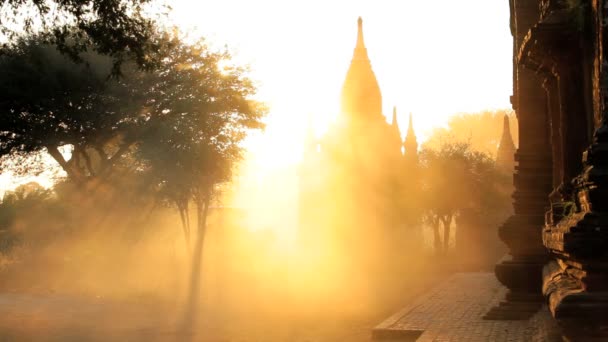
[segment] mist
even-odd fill
[[[513,157],[511,134],[501,123],[514,119],[511,112],[499,111],[456,116],[446,128],[421,141],[413,114],[406,123],[396,107],[389,116],[363,40],[363,18],[356,20],[356,44],[342,89],[340,114],[321,136],[312,121],[303,130],[302,151],[287,151],[289,156],[266,156],[262,163],[253,163],[247,138],[256,135],[268,144],[281,145],[284,141],[264,132],[269,106],[260,100],[247,66],[234,65],[230,51],[211,48],[204,39],[192,39],[175,28],[158,27],[135,6],[132,13],[113,12],[143,41],[105,41],[105,34],[90,36],[90,17],[63,7],[80,26],[63,26],[52,32],[31,32],[12,38],[0,55],[0,172],[9,176],[0,205],[0,304],[0,340],[98,341],[369,341],[373,327],[445,277],[457,271],[488,271],[505,251],[497,236],[497,227],[511,212],[512,173]]]

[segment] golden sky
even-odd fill
[[[294,219],[297,214],[297,163],[301,156],[302,144],[308,120],[311,115],[319,136],[338,114],[341,87],[355,47],[358,17],[362,15],[365,40],[371,61],[382,91],[384,115],[390,115],[393,104],[398,107],[400,124],[405,134],[407,113],[412,112],[419,141],[423,141],[433,127],[446,124],[449,116],[458,112],[508,107],[512,81],[511,70],[512,42],[510,34],[508,0],[367,0],[255,0],[176,0],[170,2],[173,10],[169,17],[184,30],[192,30],[192,34],[205,36],[212,45],[222,48],[225,44],[234,54],[237,63],[250,64],[252,77],[259,83],[259,98],[270,106],[266,132],[249,138],[246,146],[250,153],[236,180],[234,206],[247,207],[257,216],[257,228],[281,226],[283,231],[293,231]],[[0,191],[22,182],[7,174],[0,176]],[[47,184],[50,177],[44,175],[34,180]]]
[[[383,110],[385,115],[391,115],[392,106],[397,105],[402,131],[405,130],[407,113],[412,112],[419,140],[423,140],[432,127],[445,124],[449,116],[458,112],[510,107],[512,41],[509,30],[509,9],[507,0],[448,0],[426,1],[400,0],[310,0],[306,1],[284,0],[225,0],[219,1],[180,0],[171,2],[173,9],[171,16],[181,27],[203,35],[217,46],[227,45],[235,53],[238,62],[251,65],[253,78],[260,84],[260,99],[268,103],[271,109],[266,134],[250,140],[248,146],[267,167],[298,161],[302,139],[308,118],[311,114],[317,131],[320,135],[339,111],[339,94],[355,46],[358,16],[362,16],[366,46],[383,95]]]
[[[341,88],[355,47],[358,17],[362,16],[366,47],[383,94],[383,110],[385,115],[391,115],[393,105],[397,106],[402,130],[405,134],[407,114],[412,111],[419,141],[423,141],[433,127],[447,124],[449,116],[458,113],[510,107],[509,97],[512,93],[512,40],[509,30],[509,9],[507,0],[366,0],[256,0],[223,0],[219,1],[180,0],[171,2],[174,11],[171,16],[182,28],[204,36],[217,47],[227,46],[235,54],[237,62],[251,65],[252,76],[259,84],[259,98],[271,107],[265,134],[257,134],[246,143],[250,154],[235,181],[234,196],[228,205],[248,208],[248,227],[252,229],[272,229],[285,239],[292,240],[297,228],[298,177],[297,164],[301,157],[302,145],[309,116],[313,119],[317,135],[321,134],[338,114]]]

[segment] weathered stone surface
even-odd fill
[[[552,158],[549,144],[551,137],[545,127],[548,115],[546,103],[547,97],[542,84],[533,71],[528,70],[522,65],[514,63],[513,95],[511,101],[518,117],[519,131],[519,146],[515,156],[513,207],[514,213],[499,229],[499,236],[509,249],[509,256],[496,265],[495,273],[500,282],[512,291],[517,293],[528,292],[539,295],[542,283],[541,271],[549,256],[542,244],[541,231],[544,224],[544,218],[547,205],[547,198],[552,188]],[[511,31],[514,39],[513,50],[514,58],[518,55],[527,34],[540,17],[540,9],[538,1],[511,0]],[[510,306],[504,305],[497,308],[512,312]]]
[[[553,189],[545,201],[548,208],[542,233],[542,243],[550,252],[553,260],[543,268],[543,294],[547,297],[549,311],[562,326],[567,338],[574,341],[608,340],[608,200],[608,68],[608,58],[606,44],[608,37],[608,0],[576,2],[556,0],[527,1],[537,3],[541,13],[531,24],[526,20],[525,33],[520,30],[522,16],[530,20],[532,9],[516,6],[524,0],[513,0],[512,15],[515,19],[514,67],[517,71],[515,94],[521,108],[521,77],[522,67],[542,82],[546,94],[548,115],[544,118],[544,127],[550,132],[551,176],[546,173],[544,182],[551,180]],[[522,199],[518,205],[527,213],[540,212],[540,208],[532,206]],[[529,123],[522,123],[520,129],[529,131],[543,129]],[[530,243],[525,243],[518,249],[525,249]]]
[[[489,308],[497,306],[507,293],[507,289],[499,283],[492,273],[457,273],[376,327],[373,332],[373,337],[378,340],[395,339],[399,341],[532,341],[561,341],[560,334],[546,307],[539,310],[535,308],[535,313],[525,320],[487,320],[483,318]]]

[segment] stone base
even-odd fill
[[[544,277],[543,293],[548,299],[548,306],[551,313],[563,329],[563,334],[571,341],[608,341],[608,291],[597,286],[588,286],[585,281],[593,285],[597,283],[589,272],[576,267],[572,267],[562,261],[552,261],[546,265],[543,273]],[[586,263],[572,263],[576,265],[586,265]],[[593,266],[598,267],[599,262]]]
[[[528,292],[508,292],[505,297],[505,300],[501,301],[498,305],[490,309],[483,317],[484,320],[528,320],[541,308],[544,303],[544,298],[542,295]]]
[[[500,263],[495,266],[495,274],[498,280],[510,290],[499,304],[488,311],[483,318],[487,320],[526,320],[533,316],[540,308],[544,301],[541,291],[542,285],[542,271],[544,264],[544,256],[527,259],[534,261],[520,260],[514,260],[509,256],[505,256]]]
[[[514,260],[509,256],[504,256],[500,263],[495,265],[495,275],[500,282],[512,291],[518,293],[534,293],[541,294],[542,284],[542,273],[544,265],[548,259],[545,255],[541,255],[541,256],[530,258],[532,260]]]

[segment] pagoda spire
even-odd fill
[[[511,135],[509,118],[507,114],[505,114],[503,120],[503,130],[501,140],[497,152],[497,156],[496,163],[498,167],[502,168],[511,172],[513,171],[514,163],[514,156],[516,148]]]
[[[400,156],[402,153],[402,139],[397,117],[397,109],[395,105],[393,108],[392,121],[390,127],[392,137],[391,138],[395,147],[395,148],[399,153]]]
[[[405,154],[407,156],[416,156],[417,158],[417,153],[418,145],[416,136],[414,131],[413,124],[413,118],[412,113],[410,113],[409,118],[409,123],[407,132],[406,137],[404,142]]]
[[[382,112],[382,98],[380,89],[369,59],[363,36],[363,22],[360,16],[357,21],[358,27],[356,44],[354,50],[352,59],[343,84],[341,99],[341,111],[347,118],[351,119],[379,120],[384,119]]]
[[[399,134],[400,136],[400,131],[397,118],[397,109],[395,105],[393,108],[392,120],[391,125],[395,131],[397,131]]]
[[[358,24],[358,28],[356,45],[354,53],[354,58],[361,58],[366,60],[368,59],[367,52],[364,41],[363,28],[363,21],[361,17],[359,17],[357,22]]]

